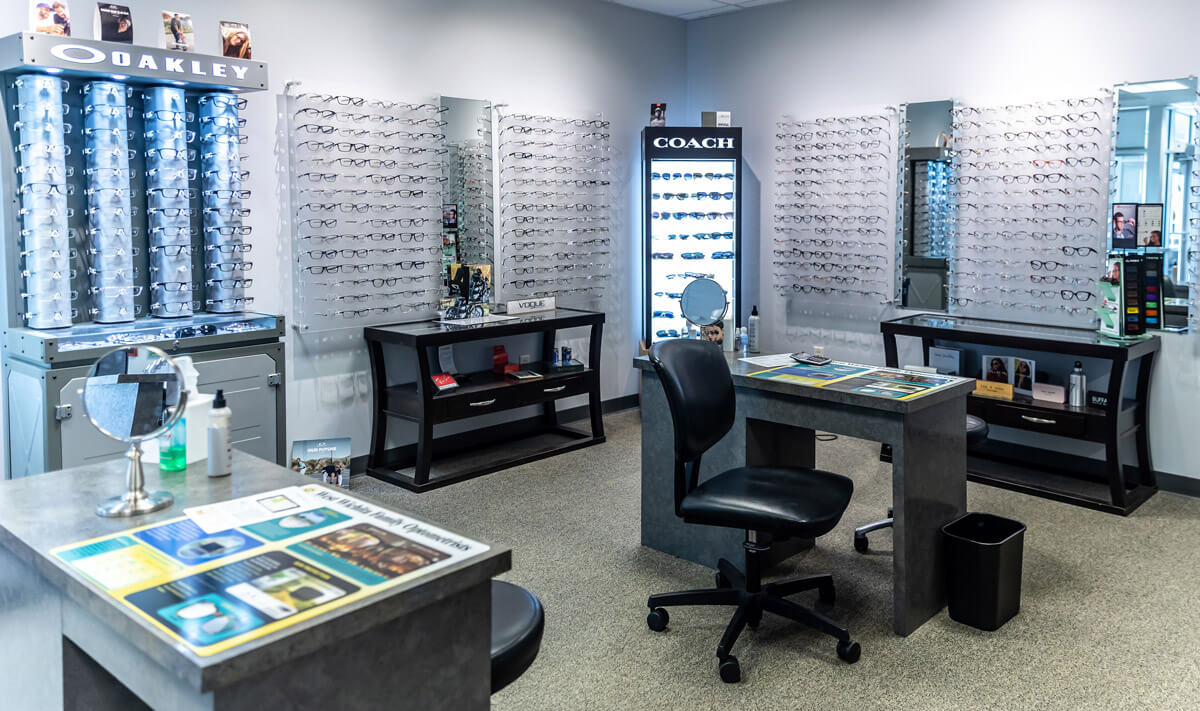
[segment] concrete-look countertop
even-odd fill
[[[950,399],[962,397],[974,391],[976,381],[966,378],[958,378],[959,382],[937,389],[930,393],[906,400],[899,400],[796,383],[771,378],[753,377],[749,374],[770,369],[760,365],[744,362],[738,353],[724,352],[736,387],[744,387],[787,395],[796,395],[812,399],[876,409],[883,411],[903,413],[915,412]],[[648,355],[633,358],[634,367],[646,371],[655,372]],[[862,367],[880,367],[864,365]],[[760,356],[769,354],[753,354]]]
[[[156,465],[146,465],[146,489],[171,491],[175,504],[162,511],[127,519],[104,519],[95,515],[97,502],[125,491],[126,459],[122,459],[0,482],[0,544],[40,573],[49,582],[131,644],[198,691],[208,692],[271,669],[419,610],[442,599],[481,584],[511,568],[511,550],[492,544],[473,531],[452,531],[490,546],[484,553],[383,590],[374,595],[211,656],[199,656],[149,623],[108,593],[51,555],[52,548],[180,517],[186,507],[227,500],[292,485],[314,484],[315,480],[268,461],[234,450],[232,476],[208,479],[203,460],[180,472],[160,473]],[[395,509],[351,491],[353,496],[395,511]],[[421,521],[422,516],[398,511]]]

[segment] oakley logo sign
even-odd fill
[[[159,59],[150,54],[139,54],[135,63],[134,55],[127,51],[115,50],[108,52],[89,46],[77,44],[58,44],[49,49],[52,55],[62,61],[74,64],[90,65],[107,62],[116,67],[134,67],[145,70],[169,72],[195,76],[232,77],[241,80],[247,77],[248,67],[225,62],[194,60],[166,56]]]
[[[659,137],[654,139],[652,143],[655,148],[689,149],[734,149],[734,137],[707,137],[702,139],[677,137]]]

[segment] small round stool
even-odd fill
[[[491,692],[495,693],[521,676],[537,657],[544,630],[544,610],[537,597],[522,587],[504,581],[492,580],[491,589]]]

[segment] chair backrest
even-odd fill
[[[736,405],[732,379],[726,359],[719,345],[710,341],[695,339],[672,339],[657,343],[650,350],[650,359],[663,385],[673,421],[676,464],[693,462],[723,437],[733,426]]]

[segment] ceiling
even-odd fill
[[[747,8],[779,2],[783,0],[606,0],[619,4],[656,13],[688,20],[732,12]]]

